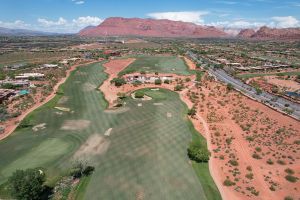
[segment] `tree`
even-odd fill
[[[183,89],[183,85],[179,84],[177,84],[174,89],[176,91],[181,91]]]
[[[10,187],[11,191],[11,195],[17,199],[28,200],[33,200],[40,199],[40,197],[44,189],[45,175],[41,170],[37,169],[29,169],[25,170],[19,170],[15,171],[9,179]]]
[[[162,83],[161,79],[156,79],[155,81],[155,85],[160,85]]]
[[[124,85],[122,84],[126,84],[126,82],[124,78],[115,78],[111,80],[111,84],[112,83],[116,84],[114,85],[118,87]]]
[[[190,159],[195,161],[198,162],[208,162],[210,154],[206,147],[201,145],[201,144],[195,142],[191,142],[187,151],[188,151],[188,155]]]
[[[230,91],[235,88],[233,86],[231,83],[228,83],[227,86],[227,90]]]
[[[262,90],[258,87],[256,87],[255,89],[256,91],[257,96],[258,95],[262,94]]]
[[[194,106],[192,108],[188,110],[188,115],[193,116],[196,114],[196,110]]]
[[[143,98],[144,96],[144,92],[140,91],[136,91],[138,92],[135,92],[135,98]]]

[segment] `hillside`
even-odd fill
[[[147,19],[133,18],[129,18],[111,17],[113,18],[108,18],[95,28],[84,29],[79,32],[80,37],[81,36],[127,36],[131,35],[136,36],[164,37],[191,37],[195,38],[212,37],[224,37],[228,35],[224,32],[214,27],[208,26],[202,26],[191,23],[184,22],[178,21],[164,20]]]
[[[264,26],[255,32],[254,30],[250,29],[244,29],[239,32],[238,37],[250,39],[274,39],[291,40],[295,39],[299,40],[300,38],[300,28],[284,28],[280,29],[276,28],[271,28]]]

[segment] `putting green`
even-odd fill
[[[3,184],[15,169],[24,169],[30,167],[43,167],[49,177],[48,184],[53,183],[55,179],[66,172],[74,162],[74,155],[83,155],[90,152],[91,156],[82,156],[80,160],[86,160],[95,167],[95,173],[77,189],[80,199],[220,199],[218,192],[210,176],[207,166],[200,171],[206,174],[203,180],[201,174],[195,172],[186,154],[186,150],[194,132],[191,129],[190,123],[186,117],[187,107],[181,102],[178,93],[165,90],[153,91],[149,89],[145,89],[146,94],[154,98],[149,101],[134,100],[130,98],[126,99],[126,110],[122,112],[104,112],[107,105],[100,91],[95,89],[83,90],[81,86],[85,84],[98,86],[107,76],[103,72],[103,67],[99,64],[92,64],[80,68],[73,72],[61,89],[63,93],[44,106],[32,113],[26,120],[33,126],[45,123],[45,129],[34,132],[31,127],[25,128],[20,128],[8,138],[0,142],[0,184]],[[204,181],[208,180],[209,185],[217,194],[208,197],[204,191],[208,186],[202,186],[200,180]],[[77,122],[78,130],[62,128],[70,121]],[[61,111],[53,108],[57,106],[70,108],[70,111]],[[67,97],[67,101],[59,101],[59,97]],[[109,137],[104,134],[112,127]],[[97,139],[90,140],[91,135]],[[162,103],[155,107],[154,103]],[[93,151],[96,144],[97,149]]]

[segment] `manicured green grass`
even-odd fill
[[[143,71],[147,72],[171,73],[174,73],[182,75],[188,75],[192,73],[188,70],[188,67],[183,59],[179,57],[173,56],[149,56],[143,55],[145,56],[135,56],[136,60],[118,75],[122,75],[135,72],[139,72]]]
[[[281,76],[296,75],[300,75],[300,74],[299,70],[298,72],[287,72],[271,73],[263,73],[259,74],[261,73],[253,74],[243,74],[237,75],[238,77],[247,79],[255,77],[259,77],[268,76],[274,75]]]
[[[177,93],[162,89],[155,91],[144,89],[145,93],[154,99],[147,101],[135,100],[128,97],[126,101],[127,112],[105,112],[106,104],[101,92],[96,89],[107,76],[103,72],[103,67],[97,63],[84,67],[78,68],[70,77],[61,89],[60,95],[28,116],[31,125],[34,126],[42,123],[46,123],[45,129],[34,132],[31,127],[20,128],[8,138],[0,142],[0,184],[4,184],[15,169],[24,169],[30,167],[40,167],[44,169],[48,177],[47,183],[53,186],[54,182],[67,172],[74,163],[74,155],[85,142],[95,135],[102,138],[108,145],[107,151],[97,154],[92,154],[96,150],[91,148],[91,153],[79,158],[96,168],[88,182],[83,181],[83,185],[78,188],[78,199],[135,199],[140,196],[146,199],[210,199],[204,190],[207,186],[198,180],[206,180],[209,173],[207,169],[201,167],[205,176],[197,175],[187,156],[187,148],[191,139],[196,137],[189,121],[186,116],[187,108],[181,101]],[[80,130],[65,130],[61,129],[66,120],[86,120],[90,122],[88,126]],[[55,106],[70,108],[71,112],[58,111]],[[7,195],[6,190],[2,190],[0,189],[0,199]],[[103,135],[110,127],[112,130],[110,136]],[[59,97],[64,97],[68,100],[64,102],[59,101]],[[153,105],[159,101],[162,105]],[[142,102],[142,106],[137,105]],[[205,143],[205,139],[200,141]]]

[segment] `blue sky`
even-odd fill
[[[167,19],[191,22],[204,25],[212,25],[225,28],[225,29],[232,30],[243,28],[256,28],[263,25],[280,28],[291,27],[300,27],[300,0],[208,0],[185,0],[181,1],[173,0],[80,0],[0,0],[0,27],[15,28],[22,28],[55,32],[76,32],[82,28],[89,25],[97,25],[102,22],[105,18],[114,16],[125,17],[139,17],[144,18]]]

